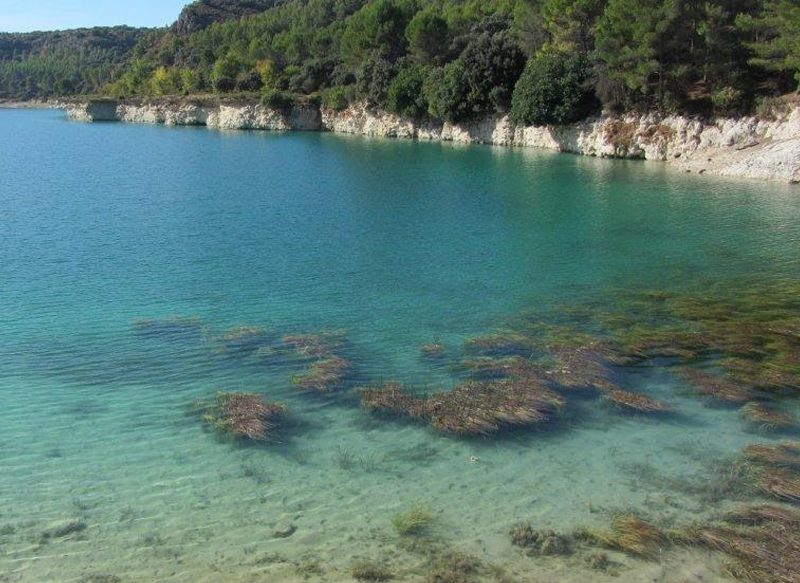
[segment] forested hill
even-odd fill
[[[100,91],[129,62],[132,49],[150,31],[121,26],[48,32],[18,33],[0,33],[0,98],[27,99]]]
[[[280,3],[283,0],[201,0],[187,5],[182,11],[174,27],[179,34],[190,34],[204,29],[213,24],[260,13]]]
[[[556,123],[572,121],[601,108],[612,110],[654,110],[727,115],[751,112],[769,98],[796,90],[800,81],[800,3],[796,0],[239,0],[202,0],[186,8],[174,26],[144,36],[104,92],[119,97],[211,93],[258,98],[272,106],[284,106],[295,100],[321,99],[328,106],[341,108],[353,101],[364,101],[410,117],[457,121],[498,111],[510,111],[517,123]]]

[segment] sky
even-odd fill
[[[36,30],[51,30],[98,26],[108,26],[125,24],[132,26],[164,26],[175,21],[183,6],[192,0],[137,0],[133,1],[115,0],[0,0],[0,32],[24,32]]]

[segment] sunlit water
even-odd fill
[[[482,441],[443,437],[422,426],[378,419],[359,409],[354,392],[323,397],[299,392],[290,381],[298,366],[221,354],[213,339],[237,324],[261,326],[280,335],[345,329],[359,384],[396,380],[421,389],[448,388],[460,381],[453,369],[421,360],[419,345],[439,339],[456,359],[466,339],[497,327],[520,313],[610,297],[614,290],[633,288],[679,290],[726,277],[800,277],[800,191],[795,187],[683,176],[658,164],[599,160],[532,151],[361,139],[319,134],[219,133],[198,129],[68,123],[60,112],[0,110],[0,581],[350,581],[350,566],[359,559],[384,561],[404,581],[426,581],[424,562],[392,529],[392,516],[419,502],[436,512],[433,539],[504,569],[484,581],[694,580],[721,580],[715,560],[702,554],[668,556],[653,564],[618,555],[617,577],[591,570],[580,558],[530,558],[509,543],[508,529],[520,520],[561,531],[606,524],[613,512],[635,508],[661,520],[678,522],[719,510],[677,483],[697,481],[712,464],[760,437],[746,431],[735,410],[709,406],[685,393],[670,372],[654,367],[631,373],[630,386],[673,403],[679,414],[666,419],[619,415],[590,400],[548,431],[521,431]],[[254,391],[290,407],[292,421],[282,444],[246,447],[218,440],[188,408],[220,390]],[[134,319],[197,316],[204,331],[183,337],[149,338],[134,332]],[[61,538],[42,535],[68,520],[82,521],[86,530]],[[287,539],[275,535],[287,522],[297,528]]]

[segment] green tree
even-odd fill
[[[598,93],[604,104],[613,106],[630,105],[638,101],[649,92],[660,69],[660,64],[657,59],[656,45],[659,35],[659,25],[664,19],[664,0],[609,0],[603,14],[597,21],[594,32],[596,49],[595,53],[599,62],[598,71]],[[626,100],[630,103],[619,103]]]
[[[544,52],[530,59],[514,90],[511,114],[512,120],[519,125],[539,125],[568,123],[582,119],[592,111],[595,101],[588,84],[589,76],[589,62],[585,55]]]
[[[407,117],[417,119],[424,117],[427,113],[428,105],[423,90],[428,71],[425,67],[418,65],[411,65],[401,68],[389,87],[387,93],[387,109],[392,112]]]
[[[432,9],[427,9],[417,13],[410,21],[406,30],[405,35],[409,45],[409,51],[418,61],[424,64],[433,62],[446,53],[450,42],[447,22]]]
[[[737,24],[751,35],[749,46],[755,55],[751,61],[754,65],[773,71],[788,73],[794,76],[795,80],[800,84],[800,4],[795,0],[766,0],[759,14],[741,14],[737,20]]]

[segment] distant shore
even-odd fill
[[[792,104],[768,117],[751,117],[704,119],[686,116],[652,113],[599,116],[571,124],[558,126],[515,126],[507,115],[498,114],[458,124],[405,118],[358,103],[340,110],[326,108],[314,103],[297,104],[280,109],[265,106],[256,101],[220,101],[212,99],[187,97],[134,100],[99,99],[74,100],[63,105],[70,119],[83,122],[106,121],[206,127],[219,130],[321,131],[377,137],[538,148],[595,157],[663,161],[685,172],[800,184],[800,105]]]
[[[0,109],[56,109],[64,107],[64,104],[58,101],[44,100],[32,100],[28,101],[10,100],[0,100]]]

